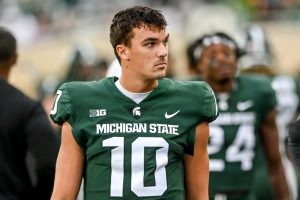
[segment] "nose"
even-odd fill
[[[162,43],[162,44],[159,45],[157,54],[159,58],[160,57],[166,57],[168,54],[168,46]]]
[[[214,59],[211,59],[211,61],[214,65],[223,64],[230,63],[234,62],[234,55],[232,54],[220,53],[216,55]]]
[[[215,58],[215,60],[217,60],[219,62],[223,62],[227,60],[227,58],[225,54],[223,53],[218,53]]]

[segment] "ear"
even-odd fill
[[[124,46],[126,45],[120,44],[122,45],[117,45],[116,50],[116,51],[121,59],[125,60],[129,60],[130,59],[129,56],[129,52],[128,47]]]
[[[18,54],[16,54],[12,57],[11,61],[11,65],[15,65],[17,62],[18,58]]]

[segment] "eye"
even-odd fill
[[[226,55],[224,55],[226,59],[233,59],[234,58],[234,54],[230,52],[226,53],[224,54]]]
[[[148,42],[150,43],[146,43],[145,46],[150,47],[151,47],[155,46],[155,42]]]

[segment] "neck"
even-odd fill
[[[234,79],[223,79],[225,80],[217,81],[207,81],[212,88],[214,92],[231,92],[234,88]]]
[[[145,80],[133,79],[125,78],[125,76],[121,75],[120,79],[120,83],[123,88],[130,92],[137,93],[142,93],[150,91],[156,88],[158,83],[158,82],[156,79],[152,80]]]

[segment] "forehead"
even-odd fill
[[[206,56],[213,55],[219,53],[235,53],[235,48],[222,44],[213,44],[204,48],[203,49],[203,53],[204,57],[206,54]]]
[[[142,25],[144,26],[137,27],[133,29],[133,39],[142,40],[144,40],[148,38],[159,39],[165,39],[168,35],[168,31],[167,33],[166,29],[162,29],[154,26],[148,26]]]

